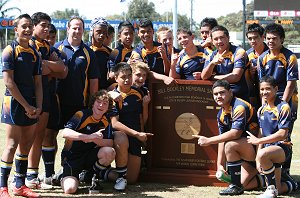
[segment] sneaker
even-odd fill
[[[30,180],[29,181],[26,177],[25,181],[25,185],[29,188],[32,189],[38,189],[40,184],[40,180],[38,178],[34,178]]]
[[[220,191],[219,194],[220,195],[231,195],[229,196],[236,195],[240,195],[244,193],[244,190],[242,186],[238,186],[233,184],[230,184],[228,188]]]
[[[271,186],[268,186],[265,192],[257,197],[258,198],[276,198],[278,195],[278,191],[274,185],[269,185]]]
[[[298,186],[298,182],[294,180],[294,179],[290,174],[288,170],[284,169],[282,169],[281,176],[281,180],[282,182],[286,182],[288,181],[292,184],[293,190],[294,191],[296,191],[297,190],[299,185]]]
[[[11,197],[8,192],[8,188],[6,187],[1,187],[0,190],[0,197],[3,198],[11,198]]]
[[[61,186],[61,180],[63,176],[63,169],[61,168],[58,173],[54,174],[52,177],[52,182],[51,182],[53,186]]]
[[[125,178],[121,177],[117,179],[115,185],[114,184],[114,189],[120,191],[124,191],[127,185],[127,180]]]
[[[95,173],[92,179],[91,185],[89,189],[89,194],[99,194],[102,189],[103,191],[103,188],[101,184],[102,180],[98,179],[96,176],[96,175]]]
[[[42,197],[39,194],[34,192],[29,188],[25,185],[24,185],[19,188],[14,187],[16,186],[12,186],[12,190],[14,195],[16,196],[20,196],[32,198],[37,198]]]

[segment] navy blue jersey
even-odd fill
[[[112,71],[117,63],[123,62],[127,62],[129,59],[133,50],[133,48],[128,49],[123,46],[125,45],[119,44],[117,48],[114,49],[111,53],[109,57],[108,66],[109,70]]]
[[[273,108],[269,107],[268,104],[264,104],[263,106],[259,108],[258,113],[258,117],[260,125],[260,127],[262,131],[262,136],[264,137],[269,136],[275,133],[280,129],[289,129],[291,120],[291,111],[289,105],[285,102],[281,100],[277,97],[274,103],[275,107]],[[289,139],[290,131],[289,131],[287,139]]]
[[[282,47],[278,56],[274,56],[270,54],[270,50],[265,51],[264,53],[259,56],[258,61],[259,74],[259,78],[262,78],[264,76],[273,76],[278,86],[278,90],[277,95],[281,97],[282,97],[287,84],[287,81],[293,81],[298,80],[298,69],[297,58],[293,52],[284,47]]]
[[[147,63],[151,71],[153,71],[160,74],[165,74],[164,67],[163,59],[158,51],[157,47],[162,45],[160,43],[153,41],[153,48],[154,49],[150,50],[145,49],[144,44],[140,43],[132,52],[131,58],[132,57],[134,60],[135,58],[142,59],[143,62]]]
[[[109,47],[102,45],[100,48],[93,45],[90,46],[90,47],[94,52],[96,56],[96,63],[95,63],[98,68],[99,72],[99,78],[98,76],[99,84],[99,89],[106,89],[108,88],[110,84],[108,81],[108,69],[107,65],[111,51],[112,51]]]
[[[74,106],[87,106],[88,101],[89,87],[89,79],[98,79],[99,75],[99,71],[95,63],[95,53],[86,45],[82,41],[78,50],[75,51],[69,43],[67,39],[64,40],[56,43],[54,47],[55,47],[65,54],[67,58],[65,63],[68,68],[68,74],[66,78],[58,80],[57,91],[60,99],[60,103],[65,105]]]
[[[258,128],[257,119],[255,111],[251,104],[239,98],[233,97],[231,101],[229,111],[225,111],[222,107],[218,113],[217,118],[219,129],[219,133],[221,134],[231,130],[232,129],[242,130],[243,132],[242,136],[246,137],[247,135],[246,131],[250,131],[251,132],[256,133]]]
[[[65,124],[65,128],[68,128],[73,130],[79,133],[86,134],[91,134],[96,132],[102,129],[106,129],[102,132],[103,136],[103,139],[113,139],[111,123],[109,116],[108,117],[105,113],[100,120],[98,120],[94,119],[92,115],[93,113],[91,109],[87,109],[80,111],[76,112],[74,116]],[[75,141],[69,140],[67,139],[65,143],[65,148],[68,148],[68,151],[70,151],[74,154],[77,153],[84,153],[88,151],[97,146],[94,142],[86,143],[82,141]]]
[[[142,113],[142,96],[140,92],[134,88],[130,88],[132,89],[127,93],[119,92],[115,87],[114,91],[122,95],[123,101],[122,101],[118,103],[114,103],[114,111],[118,114],[119,118],[119,121],[128,127],[137,131],[141,131],[141,123],[140,116]]]
[[[204,50],[205,49],[200,46],[197,46],[197,51],[198,51],[195,55],[191,56],[187,55],[187,54],[185,51],[180,55],[177,63],[175,67],[176,69],[176,73],[179,74],[181,79],[191,80],[195,80],[194,76],[193,78],[193,73],[196,72],[202,72],[204,65],[206,57],[208,54],[206,55]]]
[[[230,45],[229,51],[225,54],[223,55],[224,61],[224,62],[219,64],[214,67],[213,74],[218,75],[225,75],[230,73],[236,68],[240,68],[244,70],[246,69],[246,54],[245,50],[239,47],[232,45]],[[248,97],[248,86],[247,86],[245,77],[244,72],[241,78],[238,82],[230,84],[232,90],[235,96],[240,98],[247,99]],[[204,67],[208,66],[208,65],[218,53],[218,50],[215,50],[206,61]]]
[[[13,43],[5,48],[2,53],[2,71],[12,70],[14,71],[13,76],[15,82],[22,96],[27,97],[35,97],[35,85],[33,76],[37,75],[41,75],[41,69],[40,58],[36,50],[30,46],[28,48],[24,48],[19,45],[17,41],[13,41]],[[7,96],[11,96],[10,92],[6,88],[5,95]]]

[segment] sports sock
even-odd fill
[[[97,161],[96,161],[93,167],[94,170],[100,178],[100,179],[104,179],[104,178],[106,171],[110,166],[111,165],[107,166],[102,165]]]
[[[54,169],[55,155],[55,146],[48,146],[50,147],[43,146],[42,149],[42,157],[44,162],[45,168],[45,175],[46,177],[50,177],[55,173]]]
[[[268,186],[273,185],[276,187],[275,172],[275,166],[273,166],[269,169],[265,170],[263,170],[263,174],[264,173],[267,180]]]
[[[16,168],[15,175],[16,187],[19,188],[24,185],[25,185],[25,179],[27,170],[28,162],[28,155],[16,154],[15,159],[15,164]]]
[[[127,166],[123,167],[116,167],[116,171],[118,174],[119,179],[121,177],[126,177],[127,170]]]
[[[231,183],[238,186],[242,186],[241,183],[241,168],[242,160],[237,160],[239,161],[227,162],[227,164],[229,173],[231,176]]]
[[[10,174],[12,167],[13,162],[6,162],[2,160],[1,161],[1,167],[0,182],[0,187],[7,187],[7,184],[8,178]]]

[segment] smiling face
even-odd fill
[[[249,32],[247,35],[248,40],[250,44],[253,49],[256,49],[263,45],[264,43],[263,44],[264,38],[257,32]]]
[[[148,44],[153,42],[153,37],[154,31],[151,26],[146,26],[148,27],[139,27],[138,34],[139,37],[144,44]]]
[[[17,33],[17,39],[19,43],[24,42],[28,43],[32,36],[33,30],[33,26],[32,21],[26,18],[21,18],[18,23],[17,27],[14,28],[15,33]]]
[[[134,33],[132,29],[133,28],[126,27],[125,26],[119,35],[120,40],[123,45],[127,48],[131,48],[133,41],[134,37]]]
[[[162,31],[160,34],[159,32],[158,41],[159,42],[163,44],[166,44],[169,49],[172,49],[173,45],[173,35],[171,31]]]
[[[177,38],[178,42],[182,47],[184,49],[188,48],[188,47],[193,45],[193,41],[194,37],[193,35],[188,35],[190,34],[182,32],[178,34],[177,33]]]
[[[260,93],[262,100],[263,100],[268,103],[270,101],[274,101],[276,96],[277,90],[278,92],[278,87],[276,86],[277,87],[272,86],[269,82],[261,82],[260,85]]]
[[[107,112],[109,107],[109,102],[108,98],[97,98],[94,103],[92,109],[93,113],[93,117],[97,119],[101,118],[103,114]]]
[[[216,47],[218,51],[222,53],[224,51],[229,48],[229,37],[223,32],[225,31],[220,30],[218,31],[212,32],[212,38],[214,46]]]
[[[138,68],[133,72],[133,82],[132,82],[134,86],[138,87],[138,88],[144,85],[147,77],[147,72],[145,70]]]
[[[68,36],[68,40],[71,45],[75,46],[79,46],[81,42],[84,31],[83,24],[81,20],[77,19],[72,19],[74,20],[70,21],[69,26],[67,29]]]
[[[218,86],[220,87],[215,87],[213,90],[213,97],[215,101],[218,105],[222,107],[226,107],[226,106],[230,105],[231,98],[233,97],[232,91],[230,90],[228,90],[223,87]]]
[[[131,87],[132,83],[132,72],[129,70],[123,70],[125,71],[120,71],[118,75],[115,78],[115,79],[118,84],[118,88],[119,88],[121,92],[125,92],[125,93],[129,91]]]

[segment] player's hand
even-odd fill
[[[192,135],[193,137],[198,138],[198,144],[201,146],[209,146],[210,145],[209,140],[210,139],[204,136],[194,135]]]
[[[209,47],[212,45],[212,38],[209,36],[205,39],[204,44],[203,42],[201,46],[204,47],[202,48]]]
[[[59,58],[56,52],[52,52],[49,58],[49,60],[54,61],[58,61],[59,59]]]
[[[26,116],[30,118],[31,119],[37,119],[39,116],[41,112],[42,111],[38,108],[34,107],[30,105],[29,106],[25,108]]]
[[[47,75],[51,73],[51,71],[47,65],[47,60],[42,60],[41,64],[42,62],[42,75]]]
[[[93,142],[98,145],[100,145],[102,141],[103,137],[103,135],[102,131],[104,131],[104,129],[102,129],[98,131],[93,133],[89,136],[91,136],[91,142]]]
[[[260,144],[259,139],[260,138],[258,138],[252,134],[248,131],[246,131],[249,136],[247,136],[247,141],[248,143],[256,145]]]
[[[148,105],[150,102],[151,100],[150,93],[147,89],[147,96],[146,94],[143,98],[143,105]]]
[[[221,54],[217,53],[214,57],[212,61],[211,62],[215,65],[219,64],[224,63],[225,60],[223,56],[225,55],[226,51],[226,50]]]
[[[259,161],[256,160],[256,168],[259,173],[263,173],[263,170]]]
[[[112,99],[116,102],[118,103],[119,102],[123,101],[123,99],[120,93],[113,91],[109,91],[109,94]]]
[[[147,141],[147,137],[149,136],[153,136],[155,134],[151,133],[139,132],[136,136],[137,139],[143,142]]]
[[[201,80],[201,72],[193,72],[193,76],[195,80]]]
[[[165,85],[169,85],[173,83],[174,82],[174,78],[173,77],[165,76],[164,75],[163,81]]]
[[[253,76],[253,74],[254,76],[257,70],[257,66],[254,66],[251,62],[249,70],[251,75]]]
[[[218,165],[217,167],[217,171],[224,171],[222,172],[227,173],[223,165]]]
[[[178,61],[180,55],[177,53],[175,53],[173,48],[172,48],[171,63],[171,65],[176,65]]]

